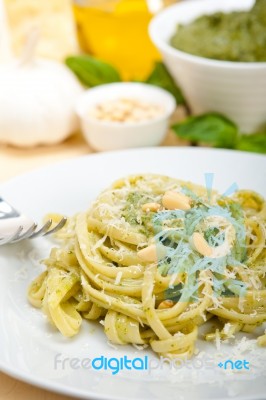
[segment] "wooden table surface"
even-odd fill
[[[61,144],[51,147],[42,147],[31,149],[23,149],[15,148],[3,145],[0,145],[0,183],[22,173],[29,171],[33,169],[66,159],[81,155],[89,154],[93,152],[89,146],[84,140],[81,134],[76,134]],[[0,372],[0,400],[52,400],[72,399],[71,398],[53,393],[47,391],[22,382],[10,377],[5,374]],[[165,146],[183,145],[187,143],[179,141],[172,132],[169,132],[163,144]],[[178,109],[173,120],[179,120],[183,118],[184,114],[184,110]]]

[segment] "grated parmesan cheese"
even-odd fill
[[[119,271],[114,282],[115,285],[119,285],[122,277],[122,273],[123,272]]]

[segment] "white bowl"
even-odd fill
[[[89,144],[95,149],[101,151],[127,148],[151,146],[159,145],[163,139],[168,128],[169,118],[175,109],[176,105],[175,99],[171,94],[164,90],[147,84],[135,83],[115,83],[103,85],[87,90],[79,99],[76,109],[77,113],[80,118],[82,131]],[[88,115],[88,111],[98,104],[110,100],[119,99],[121,98],[134,98],[152,104],[161,106],[163,111],[155,118],[143,121],[133,122],[122,122],[104,121],[98,120]]]
[[[213,60],[192,55],[176,49],[169,44],[170,39],[176,31],[177,23],[185,24],[190,22],[201,15],[211,14],[217,11],[229,12],[239,10],[246,10],[252,7],[254,0],[225,0],[221,1],[207,0],[194,0],[173,5],[167,8],[153,19],[149,28],[150,35],[152,40],[162,54],[165,63],[176,81],[180,86],[192,110],[196,114],[212,111],[220,112],[233,120],[240,128],[242,132],[251,133],[257,131],[260,126],[266,122],[266,62],[234,62]]]

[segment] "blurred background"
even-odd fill
[[[212,31],[205,28],[214,26],[207,18],[213,13],[221,14],[239,11],[240,23],[233,22],[231,36],[228,40],[228,48],[239,53],[244,53],[257,42],[263,55],[266,44],[266,24],[264,14],[266,0],[196,0],[192,1],[182,0],[0,0],[0,165],[4,163],[7,168],[0,170],[0,179],[6,179],[19,173],[57,160],[89,153],[98,150],[85,135],[82,123],[88,117],[78,115],[77,108],[79,98],[96,86],[111,83],[129,81],[152,85],[169,92],[177,106],[175,113],[165,116],[169,127],[160,145],[200,145],[266,153],[266,112],[265,105],[266,63],[263,58],[254,62],[238,63],[225,58],[221,60],[213,58],[211,62],[205,57],[187,57],[187,53],[174,48],[170,43],[170,38],[179,27],[207,13],[201,31],[202,35],[224,43],[224,36],[215,38]],[[200,40],[197,35],[192,35],[192,43],[206,49],[205,42]],[[239,37],[250,39],[248,45],[234,42]],[[254,5],[257,10],[257,20],[249,13]],[[250,21],[254,23],[255,28],[250,29]],[[143,137],[141,129],[136,124],[136,128]],[[152,146],[156,143],[151,140],[148,145]],[[132,146],[125,142],[124,148]]]
[[[116,66],[124,79],[141,79],[148,75],[151,71],[155,60],[159,60],[160,56],[148,36],[148,24],[153,16],[167,6],[178,1],[175,0],[51,0],[1,0],[4,6],[10,30],[11,44],[14,52],[18,57],[22,51],[30,31],[37,26],[40,30],[40,38],[36,50],[36,56],[47,57],[62,61],[68,55],[82,51],[94,55]]]
[[[93,57],[84,68],[92,68],[88,83],[81,79],[82,89],[94,86],[92,82],[96,76],[96,84],[108,83],[108,70],[103,63],[93,65],[94,57],[106,62],[119,73],[119,79],[145,82],[152,72],[156,62],[161,61],[161,56],[149,37],[148,26],[151,19],[167,6],[179,2],[174,0],[0,0],[0,79],[0,87],[7,89],[0,94],[0,164],[6,167],[0,169],[0,182],[25,171],[60,160],[94,152],[84,137],[77,123],[72,124],[74,116],[74,108],[77,98],[72,80],[76,77],[80,78],[79,67],[75,68],[76,57],[83,54]],[[54,80],[48,70],[32,63],[30,59],[54,61],[63,71],[61,82],[59,73],[54,75]],[[174,89],[179,96],[172,79],[160,64],[159,76],[155,75],[155,84],[160,86],[161,80]],[[176,135],[169,131],[164,142],[165,145],[187,144],[187,141],[178,139]],[[73,91],[71,110],[67,111],[67,104],[65,92],[59,88],[64,85]],[[186,113],[184,106],[180,106],[175,114],[179,120],[185,117]],[[74,68],[68,68],[64,62],[69,55],[74,57]],[[25,58],[25,52],[29,60],[28,65],[22,62],[25,68],[20,68],[20,60]],[[53,90],[48,90],[49,81],[54,82]],[[69,76],[65,85],[63,77],[68,71]],[[18,63],[19,67],[13,71],[14,60]],[[55,125],[62,127],[60,136]],[[38,36],[33,39],[37,30]],[[40,105],[37,110],[34,105]],[[61,113],[65,110],[65,116]]]

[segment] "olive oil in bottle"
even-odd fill
[[[82,50],[112,64],[118,69],[121,74],[123,79],[143,79],[149,75],[155,61],[160,59],[160,55],[150,40],[148,32],[148,26],[150,21],[154,14],[147,0],[76,0],[74,3],[74,14],[77,26],[77,31],[79,40]],[[164,3],[159,0],[160,4]]]

